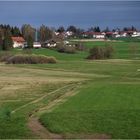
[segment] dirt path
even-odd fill
[[[56,92],[56,91],[60,91],[60,93],[62,89],[67,88],[67,89],[70,88],[70,91],[68,91],[62,95],[52,101],[47,105],[45,107],[39,108],[31,113],[30,113],[28,122],[28,126],[33,133],[34,134],[38,137],[44,139],[62,139],[63,137],[63,135],[56,134],[52,133],[45,128],[40,122],[38,117],[36,117],[36,113],[38,116],[38,114],[40,115],[45,112],[51,111],[54,107],[64,102],[69,98],[67,97],[73,96],[77,93],[76,90],[79,86],[79,85],[74,86],[72,90],[70,86],[69,88],[68,85],[51,92],[50,94]],[[41,97],[33,102],[32,103],[38,102],[39,101],[43,99],[44,97],[45,96]]]
[[[62,139],[63,137],[61,135],[52,133],[47,130],[39,121],[38,118],[36,118],[32,116],[30,118],[29,116],[28,127],[32,130],[33,134],[35,134],[38,138],[45,139]]]
[[[35,134],[37,138],[44,139],[97,139],[101,140],[106,139],[111,139],[111,136],[106,134],[82,134],[84,133],[80,134],[69,134],[65,135],[52,133],[51,132],[47,130],[47,128],[42,125],[39,121],[38,118],[32,116],[30,117],[29,118],[28,127],[32,130],[33,134]]]

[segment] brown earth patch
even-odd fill
[[[29,117],[29,121],[28,126],[32,131],[32,133],[36,135],[38,138],[45,139],[62,139],[63,137],[61,135],[52,133],[47,130],[39,121],[37,118],[33,117]]]

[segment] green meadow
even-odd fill
[[[126,138],[133,139],[140,138],[140,62],[140,42],[119,42],[111,41],[109,42],[83,42],[87,49],[86,51],[71,54],[59,53],[53,50],[45,49],[33,49],[32,54],[40,54],[48,56],[54,56],[58,60],[56,64],[38,64],[26,65],[28,64],[16,65],[0,64],[0,132],[0,139],[5,138],[9,139],[14,138],[52,138],[51,135],[44,134],[43,128],[35,129],[37,126],[31,118],[37,118],[41,125],[45,127],[48,132],[60,136],[63,138],[106,138],[119,139]],[[91,47],[100,46],[106,46],[111,45],[114,49],[114,54],[112,59],[102,60],[90,60],[84,59],[89,55],[88,51]],[[22,50],[15,49],[12,53],[22,53]],[[130,50],[133,45],[135,50]]]

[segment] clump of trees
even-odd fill
[[[63,43],[63,42],[59,42],[61,43],[57,44],[56,49],[58,52],[63,53],[73,54],[76,53],[76,49],[74,45],[68,46]]]
[[[21,29],[22,34],[24,38],[27,42],[28,49],[29,48],[33,48],[33,43],[35,40],[35,32],[36,32],[35,28],[34,28],[29,24],[24,24]]]
[[[75,45],[75,49],[79,51],[86,51],[88,49],[81,43],[76,43]]]
[[[95,27],[97,26],[93,27],[91,27],[87,30],[90,32],[101,32],[100,27],[99,26]]]
[[[88,57],[86,58],[89,59],[108,59],[112,57],[114,50],[112,46],[103,47],[97,46],[98,47],[91,48],[89,52],[90,53]]]
[[[44,43],[48,40],[53,38],[54,37],[54,33],[53,30],[52,30],[48,27],[44,25],[42,25],[39,30],[39,39],[42,46],[43,47],[44,47]]]
[[[61,53],[66,53],[73,54],[77,52],[78,51],[85,51],[88,49],[81,43],[70,43],[66,44],[62,41],[58,43],[57,44],[56,48],[54,48],[55,50]]]
[[[6,50],[6,51],[11,49],[13,45],[12,36],[21,36],[21,33],[19,28],[15,26],[16,27],[12,27],[9,25],[2,25],[1,23],[0,28],[0,49],[2,50]]]

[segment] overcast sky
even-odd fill
[[[8,24],[20,26],[25,23],[28,23],[36,27],[38,27],[42,24],[44,24],[53,27],[57,27],[62,25],[64,26],[75,25],[84,28],[86,28],[90,26],[99,26],[103,28],[104,28],[108,26],[112,28],[128,26],[132,26],[133,25],[139,28],[140,28],[140,15],[139,17],[140,9],[140,1],[87,1],[68,1],[29,1],[0,1],[0,20],[1,24]]]

